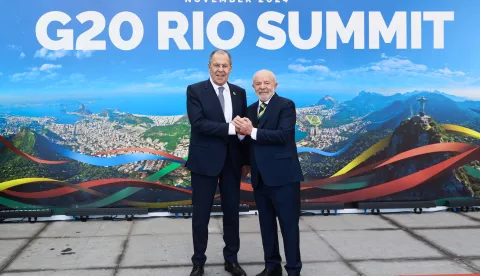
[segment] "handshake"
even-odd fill
[[[247,118],[246,117],[242,118],[238,116],[236,116],[232,122],[232,123],[235,127],[235,130],[237,134],[244,135],[251,135],[251,134],[253,127],[252,122]]]

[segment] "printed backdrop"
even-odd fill
[[[186,85],[209,78],[207,66],[209,54],[218,47],[231,51],[233,68],[229,81],[247,89],[249,105],[257,100],[251,85],[253,73],[264,68],[274,71],[279,85],[276,93],[294,100],[297,110],[296,141],[305,181],[302,185],[302,203],[335,202],[436,200],[440,206],[448,198],[474,198],[480,196],[480,57],[477,53],[480,40],[476,32],[480,19],[477,15],[480,5],[477,1],[404,1],[393,3],[379,0],[363,1],[258,0],[246,1],[200,1],[178,0],[154,1],[84,1],[2,1],[0,14],[0,207],[13,209],[52,208],[60,214],[63,207],[148,207],[154,210],[166,210],[167,206],[191,203],[190,174],[183,166],[188,155],[190,127],[186,111]],[[253,204],[253,191],[248,177],[242,180],[242,203]]]

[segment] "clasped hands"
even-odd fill
[[[251,135],[251,134],[253,127],[252,122],[247,118],[246,117],[242,118],[238,116],[236,116],[232,122],[235,127],[235,129],[238,134],[245,135]]]

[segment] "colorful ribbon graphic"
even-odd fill
[[[366,150],[329,178],[310,181],[302,183],[301,190],[316,188],[340,191],[355,190],[348,192],[331,196],[306,200],[306,202],[353,202],[393,194],[417,186],[446,172],[467,164],[471,161],[480,159],[480,151],[478,146],[461,143],[441,143],[428,145],[403,152],[390,158],[356,169],[354,169],[390,144],[391,136],[384,138]],[[38,163],[52,165],[78,161],[100,166],[110,166],[145,160],[165,160],[173,163],[143,180],[118,178],[110,179],[101,179],[75,184],[48,178],[26,178],[7,181],[0,183],[0,192],[19,198],[32,199],[47,199],[66,195],[79,191],[91,194],[99,198],[97,201],[83,204],[75,207],[103,207],[115,203],[120,203],[132,206],[154,208],[164,208],[176,204],[190,204],[192,200],[187,200],[171,202],[138,202],[125,199],[147,187],[158,188],[187,195],[191,195],[191,190],[155,182],[164,176],[182,166],[186,160],[165,152],[152,149],[138,148],[122,148],[97,153],[92,156],[88,156],[73,152],[52,143],[52,147],[58,153],[73,160],[61,160],[55,161],[39,159],[21,151],[0,135],[0,142],[13,152],[23,157]],[[375,186],[368,187],[368,177],[375,174],[364,175],[387,165],[417,156],[441,152],[459,153],[457,155],[435,165],[407,176]],[[10,190],[10,188],[33,183],[48,183],[63,186],[51,190],[35,192],[22,192]],[[58,209],[60,206],[37,206],[16,201],[8,198],[0,197],[0,204],[12,208],[47,208]],[[463,127],[449,124],[441,125],[448,131],[480,139],[480,132]],[[108,196],[91,188],[113,185],[130,186]],[[465,166],[466,171],[472,176],[480,179],[480,171],[470,166]],[[250,183],[241,182],[241,190],[248,192],[254,191]],[[127,154],[109,158],[96,157],[99,155],[114,154],[126,153]],[[149,154],[139,153],[127,153],[128,152],[144,152]],[[301,147],[298,152],[303,152]]]
[[[184,160],[168,153],[156,150],[144,148],[124,148],[94,154],[96,155],[100,155],[104,154],[131,151],[149,152],[154,154],[129,154],[113,157],[105,158],[81,154],[64,148],[49,141],[48,142],[50,147],[56,152],[72,160],[65,160],[53,161],[40,159],[23,152],[16,147],[4,137],[0,135],[0,142],[3,144],[13,152],[27,159],[42,164],[50,164],[52,165],[63,164],[75,161],[98,166],[116,166],[139,161],[154,160],[162,160],[184,164]]]
[[[71,151],[52,143],[51,145],[54,150],[58,153],[64,156],[82,163],[99,166],[113,166],[126,164],[135,162],[139,161],[154,160],[164,160],[172,162],[183,162],[183,160],[176,158],[174,159],[163,156],[159,156],[152,154],[143,154],[139,153],[129,154],[107,158],[98,157],[90,156]]]
[[[444,129],[448,131],[457,133],[472,137],[478,139],[480,139],[480,133],[474,130],[466,128],[461,126],[449,124],[442,124],[442,126]]]
[[[70,162],[72,162],[68,160],[54,161],[52,161],[39,159],[21,151],[17,148],[10,142],[1,135],[0,136],[0,142],[3,144],[13,152],[25,158],[41,164],[62,164]]]
[[[480,159],[480,147],[475,147],[475,148],[467,151],[433,166],[404,177],[386,183],[352,192],[350,192],[338,195],[306,200],[306,202],[312,203],[333,202],[350,202],[361,201],[393,194],[415,187],[444,173],[449,170],[457,168],[470,162],[477,159]]]
[[[0,191],[13,196],[24,198],[36,198],[34,199],[57,197],[72,193],[80,190],[99,197],[103,197],[105,198],[93,204],[88,204],[85,206],[91,206],[102,207],[112,203],[118,202],[133,206],[145,206],[146,203],[124,200],[123,199],[137,192],[141,189],[151,187],[180,192],[186,194],[191,194],[191,190],[148,181],[131,179],[103,179],[90,181],[74,185],[66,182],[45,178],[24,178],[0,183]],[[30,183],[52,183],[60,185],[65,187],[39,192],[23,192],[9,191],[7,189],[21,185],[29,184]],[[108,197],[104,194],[89,188],[107,185],[118,185],[123,186],[126,184],[139,188],[126,188]],[[11,200],[6,200],[0,197],[0,204],[11,207],[11,204],[16,204],[13,206],[21,206],[21,203]],[[165,204],[171,204],[174,202],[165,202],[163,203],[147,203],[151,208],[164,208],[159,206],[169,206]],[[36,206],[36,208],[46,208],[46,206]],[[187,200],[181,202],[189,202]]]

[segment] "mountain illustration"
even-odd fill
[[[129,176],[113,167],[93,166],[79,162],[75,162],[53,165],[42,164],[28,159],[19,155],[4,147],[0,149],[0,166],[3,170],[0,176],[0,182],[14,179],[34,177],[49,177],[54,174],[56,178],[76,183],[93,179],[110,178],[125,178]],[[29,129],[25,128],[9,140],[17,148],[23,152],[40,159],[45,160],[67,160],[69,159],[58,154],[50,148],[50,135],[44,136]]]
[[[92,112],[85,108],[86,107],[82,104],[80,104],[79,109],[74,112],[81,114],[82,115],[88,115],[92,114]]]
[[[449,137],[457,142],[470,143],[478,143],[476,139],[453,134],[445,133],[439,124],[455,124],[471,128],[479,131],[480,116],[464,106],[463,102],[457,102],[440,93],[422,92],[417,91],[416,93],[398,95],[392,98],[374,93],[363,93],[356,98],[361,98],[372,105],[385,106],[360,119],[366,126],[362,133],[352,133],[347,140],[332,145],[321,150],[329,152],[335,152],[340,150],[352,141],[352,144],[345,152],[334,158],[330,158],[313,154],[302,154],[302,168],[307,179],[315,179],[329,177],[383,138],[393,134],[397,136],[410,126],[408,122],[418,115],[420,110],[420,104],[418,100],[422,97],[426,97],[425,108],[425,114],[433,121],[432,125],[440,126],[430,131],[429,136],[428,143],[440,142],[439,137]],[[343,125],[348,120],[336,121],[334,126],[331,120],[324,120],[324,127],[335,127]],[[373,156],[369,162],[379,161],[387,157],[383,152]],[[421,135],[420,131],[409,130],[405,135],[409,134],[415,137]],[[390,103],[386,105],[379,103],[380,98]],[[392,144],[388,147],[397,148],[396,144]],[[457,173],[457,177],[467,177]],[[346,103],[354,105],[353,100]],[[413,137],[405,140],[412,141]],[[355,103],[355,107],[360,106]],[[411,149],[415,145],[410,145]],[[385,176],[384,180],[389,179]]]
[[[120,112],[117,110],[106,109],[106,110],[101,111],[99,115],[103,117],[107,117],[110,122],[116,122],[122,125],[129,124],[129,125],[154,124],[153,120],[147,117],[136,116],[132,114],[128,113],[124,113]]]
[[[359,117],[362,117],[368,114],[382,109],[386,107],[396,101],[405,99],[405,96],[399,93],[391,96],[387,95],[383,95],[378,93],[361,91],[357,96],[350,100],[342,103],[342,110],[331,118],[334,120],[343,121],[346,123]]]
[[[412,117],[419,114],[420,108],[419,98],[424,97],[428,100],[425,103],[425,114],[433,118],[438,122],[443,123],[459,124],[461,125],[475,117],[473,112],[467,108],[461,103],[455,101],[439,93],[422,92],[409,97],[402,101],[396,101],[378,111],[372,113],[365,118],[365,120],[376,121],[381,120],[390,116],[397,114],[397,117],[385,124],[385,127],[396,128],[403,119]],[[456,114],[453,117],[452,114]]]
[[[480,110],[480,101],[475,101],[442,92],[436,90],[432,92],[416,90],[410,92],[402,93],[398,93],[391,95],[385,95],[373,92],[362,91],[356,96],[350,100],[339,103],[341,107],[341,111],[333,116],[331,120],[339,122],[335,124],[347,123],[367,115],[365,119],[374,121],[378,119],[384,118],[391,114],[402,112],[403,117],[407,118],[412,116],[418,114],[419,108],[418,98],[423,97],[427,98],[426,107],[426,112],[429,113],[438,120],[442,122],[453,121],[462,123],[466,120],[470,120],[475,112],[471,109]],[[451,112],[456,112],[449,114],[443,112],[447,106]],[[451,114],[456,114],[456,116],[451,116]]]
[[[469,99],[467,98],[454,95],[443,92],[436,90],[432,91],[420,90],[415,90],[413,91],[404,93],[402,94],[406,97],[409,97],[420,94],[427,95],[441,95],[446,97],[454,101],[459,102],[468,101]]]
[[[322,98],[322,99],[318,101],[316,105],[325,105],[327,109],[329,109],[333,107],[337,104],[337,102],[332,96],[328,95]]]
[[[423,146],[431,144],[451,142],[458,142],[455,136],[448,134],[442,126],[434,118],[427,116],[416,116],[405,120],[394,130],[389,143],[387,147],[374,158],[370,162],[392,157],[400,153]],[[374,199],[379,201],[390,200],[415,200],[419,198],[430,200],[438,199],[441,194],[444,198],[455,197],[472,196],[480,194],[480,180],[469,177],[464,168],[459,168],[445,173],[439,177],[428,181],[413,189],[404,191],[391,196]],[[446,160],[455,154],[442,152],[432,154],[422,155],[400,162],[394,163],[378,170],[373,181],[372,186],[404,177],[425,169]],[[443,97],[443,95],[437,95]]]
[[[480,101],[479,101],[467,100],[469,101],[465,101],[457,104],[460,106],[472,110],[480,110]]]

